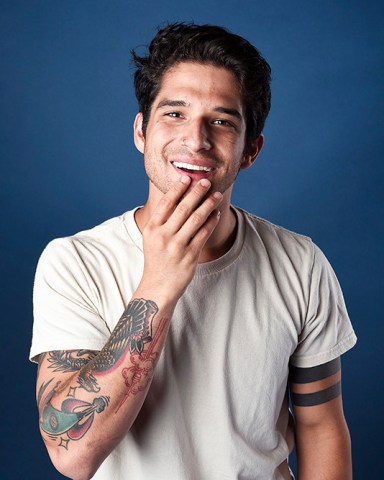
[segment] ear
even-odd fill
[[[144,153],[145,139],[144,135],[142,130],[143,116],[141,112],[140,112],[136,115],[133,128],[134,130],[134,143],[137,149],[142,153]]]
[[[250,167],[255,161],[261,150],[264,144],[264,135],[260,134],[253,142],[249,150],[244,155],[244,157],[240,167],[240,169],[246,169]]]

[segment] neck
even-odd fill
[[[221,214],[219,223],[210,237],[207,241],[202,251],[199,259],[199,263],[205,263],[219,258],[229,251],[233,244],[236,236],[237,228],[236,216],[230,207],[230,200],[225,198],[224,199],[220,206],[220,210]],[[143,232],[143,231],[153,212],[155,207],[149,199],[144,206],[135,212],[135,220],[140,231]]]
[[[220,220],[216,228],[206,243],[202,251],[199,259],[199,263],[205,263],[221,257],[229,251],[235,241],[237,230],[237,224],[236,217],[229,204],[226,208],[221,203],[220,208],[221,213]]]

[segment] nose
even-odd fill
[[[183,130],[182,145],[187,147],[190,150],[194,152],[198,152],[202,150],[208,150],[212,147],[211,142],[209,136],[209,129],[206,123],[203,119],[197,119],[195,120],[191,120],[185,124]]]

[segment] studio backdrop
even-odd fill
[[[384,376],[381,364],[383,349],[383,172],[383,3],[374,1],[224,0],[186,1],[62,0],[1,0],[0,4],[1,100],[0,130],[1,266],[1,307],[2,401],[0,478],[5,479],[63,479],[52,467],[39,433],[34,394],[36,367],[28,361],[32,327],[32,290],[35,267],[41,251],[50,240],[86,229],[143,203],[148,192],[142,159],[132,142],[132,124],[138,107],[133,93],[130,48],[143,52],[158,27],[169,21],[190,21],[222,25],[252,41],[272,65],[272,109],[265,128],[265,146],[254,167],[240,174],[233,195],[234,204],[287,228],[309,236],[322,248],[338,275],[359,344],[343,359],[343,391],[345,411],[352,437],[356,480],[383,478],[383,439],[384,420],[382,390]]]

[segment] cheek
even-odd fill
[[[152,135],[147,140],[147,146],[150,150],[155,151],[160,151],[166,146],[174,140],[175,134],[175,130],[169,127],[159,124],[156,128]]]
[[[222,132],[216,133],[214,140],[217,146],[221,146],[220,148],[229,152],[234,156],[238,157],[243,154],[245,144],[244,143],[243,135],[240,135],[234,132],[230,132]]]
[[[236,170],[240,168],[241,165],[244,160],[244,152],[243,145],[236,141],[232,143],[228,143],[227,146],[226,150],[223,150],[223,153],[228,160],[229,166],[229,168],[234,169]]]

